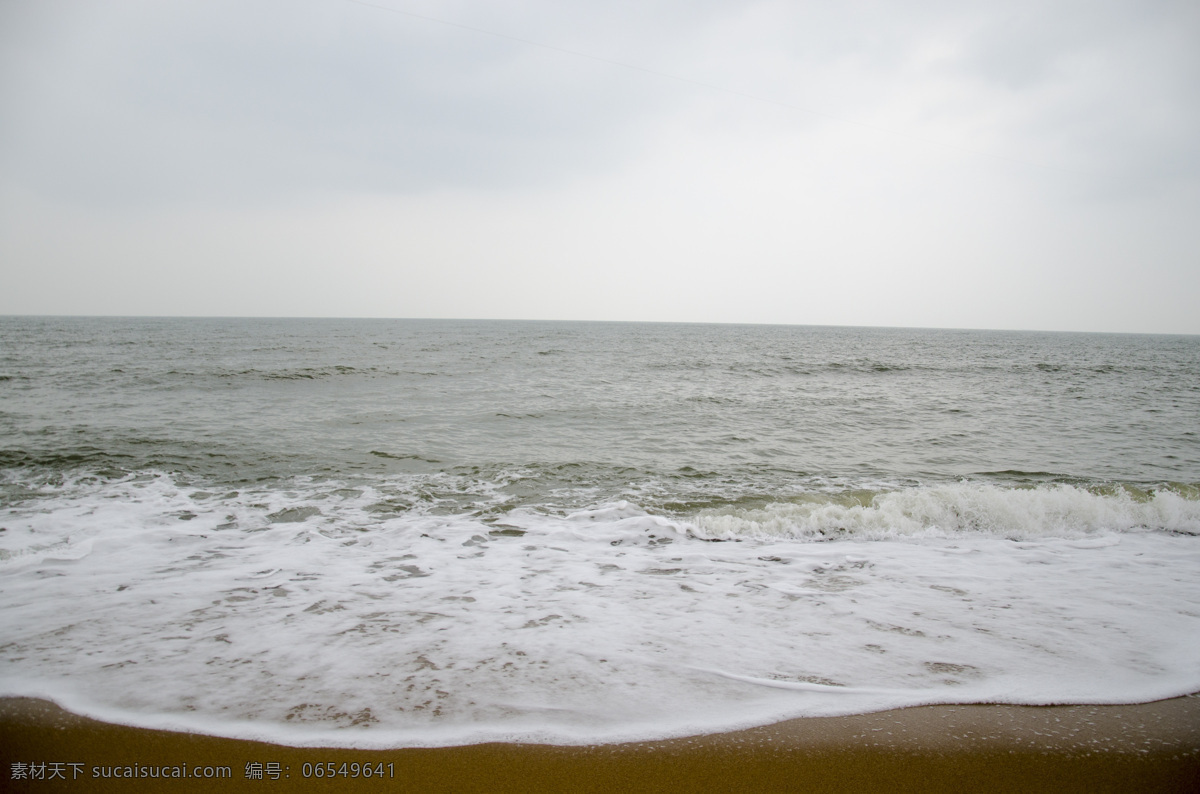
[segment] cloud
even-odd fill
[[[1072,3],[727,0],[632,2],[370,0],[393,11],[344,0],[38,0],[10,0],[0,10],[0,256],[12,271],[0,311],[517,317],[1200,331],[1188,299],[1196,286],[1194,217],[1200,210],[1200,10],[1194,3],[1120,0]]]
[[[306,3],[255,2],[154,5],[110,3],[105,11],[58,8],[65,21],[51,24],[46,10],[39,17],[41,49],[25,52],[24,80],[6,86],[5,102],[15,118],[5,131],[6,171],[21,182],[63,196],[99,201],[162,201],[196,197],[226,200],[275,198],[300,191],[351,191],[412,192],[444,187],[536,184],[604,166],[634,144],[639,119],[656,114],[678,89],[612,72],[612,67],[489,36],[333,0]]]
[[[801,135],[814,123],[867,124],[900,138],[1136,181],[1196,176],[1195,138],[1200,110],[1183,98],[1200,92],[1197,13],[1183,3],[957,4],[655,3],[598,8],[584,3],[439,4],[391,2],[393,7],[501,34],[493,35],[342,0],[72,3],[23,1],[10,10],[5,44],[19,44],[6,65],[3,169],[11,181],[64,198],[96,202],[267,201],[324,191],[407,193],[449,188],[502,188],[552,184],[611,169],[639,154],[647,131],[683,107],[721,100],[724,114],[756,116],[755,100],[720,91],[746,93],[796,108],[783,123]],[[639,71],[514,40],[513,36],[650,70]],[[673,75],[713,86],[706,88],[649,72]]]

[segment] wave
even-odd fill
[[[1200,488],[1195,485],[1002,487],[968,482],[902,488],[817,486],[791,499],[669,511],[597,494],[583,510],[588,479],[506,468],[471,473],[420,473],[346,481],[297,478],[232,487],[159,472],[107,480],[83,475],[19,483],[6,471],[0,517],[0,596],[6,607],[6,657],[0,661],[0,694],[45,696],[75,710],[122,722],[313,746],[411,746],[505,740],[575,743],[660,738],[808,716],[854,713],[933,702],[1086,703],[1147,701],[1196,691],[1200,588],[1194,575],[1199,560]]]
[[[1089,487],[1064,484],[1016,487],[971,483],[957,483],[884,492],[847,491],[831,494],[806,494],[790,500],[752,507],[725,507],[704,509],[689,518],[706,536],[829,540],[841,538],[883,539],[907,536],[948,536],[978,534],[1021,540],[1051,537],[1078,537],[1093,533],[1160,530],[1193,535],[1200,534],[1200,485],[1176,483],[1151,490],[1122,485]]]

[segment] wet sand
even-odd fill
[[[983,705],[920,707],[851,717],[802,719],[741,731],[661,741],[577,747],[493,743],[461,747],[370,751],[290,747],[192,734],[148,730],[104,723],[71,714],[44,700],[0,698],[0,789],[7,791],[309,791],[520,792],[891,791],[1200,792],[1200,695],[1140,705],[1028,707]],[[194,774],[197,767],[228,767],[228,777],[201,779],[113,778],[128,767],[182,767]],[[313,765],[330,762],[350,773],[354,764],[369,764],[383,776],[318,778]],[[42,780],[13,779],[14,774],[31,772],[30,764],[45,764]]]

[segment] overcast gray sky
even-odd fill
[[[0,12],[0,313],[449,317],[737,322],[1200,333],[1200,2],[1143,0],[944,2],[567,1],[297,0],[2,0]]]

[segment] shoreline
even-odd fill
[[[1013,706],[1001,705],[924,706],[852,716],[802,718],[744,730],[656,741],[578,746],[491,743],[453,747],[374,750],[297,747],[109,724],[68,712],[49,702],[31,698],[0,698],[0,757],[5,790],[148,791],[272,790],[287,791],[387,790],[489,792],[520,791],[856,791],[880,789],[923,791],[1151,791],[1200,792],[1200,693],[1188,696],[1138,705]],[[177,769],[185,763],[193,774],[197,767],[226,767],[230,773],[224,779],[105,778],[104,770],[161,766]],[[374,765],[384,776],[315,778],[314,763]],[[15,764],[56,764],[64,779],[13,780]],[[262,769],[263,779],[247,778]]]

